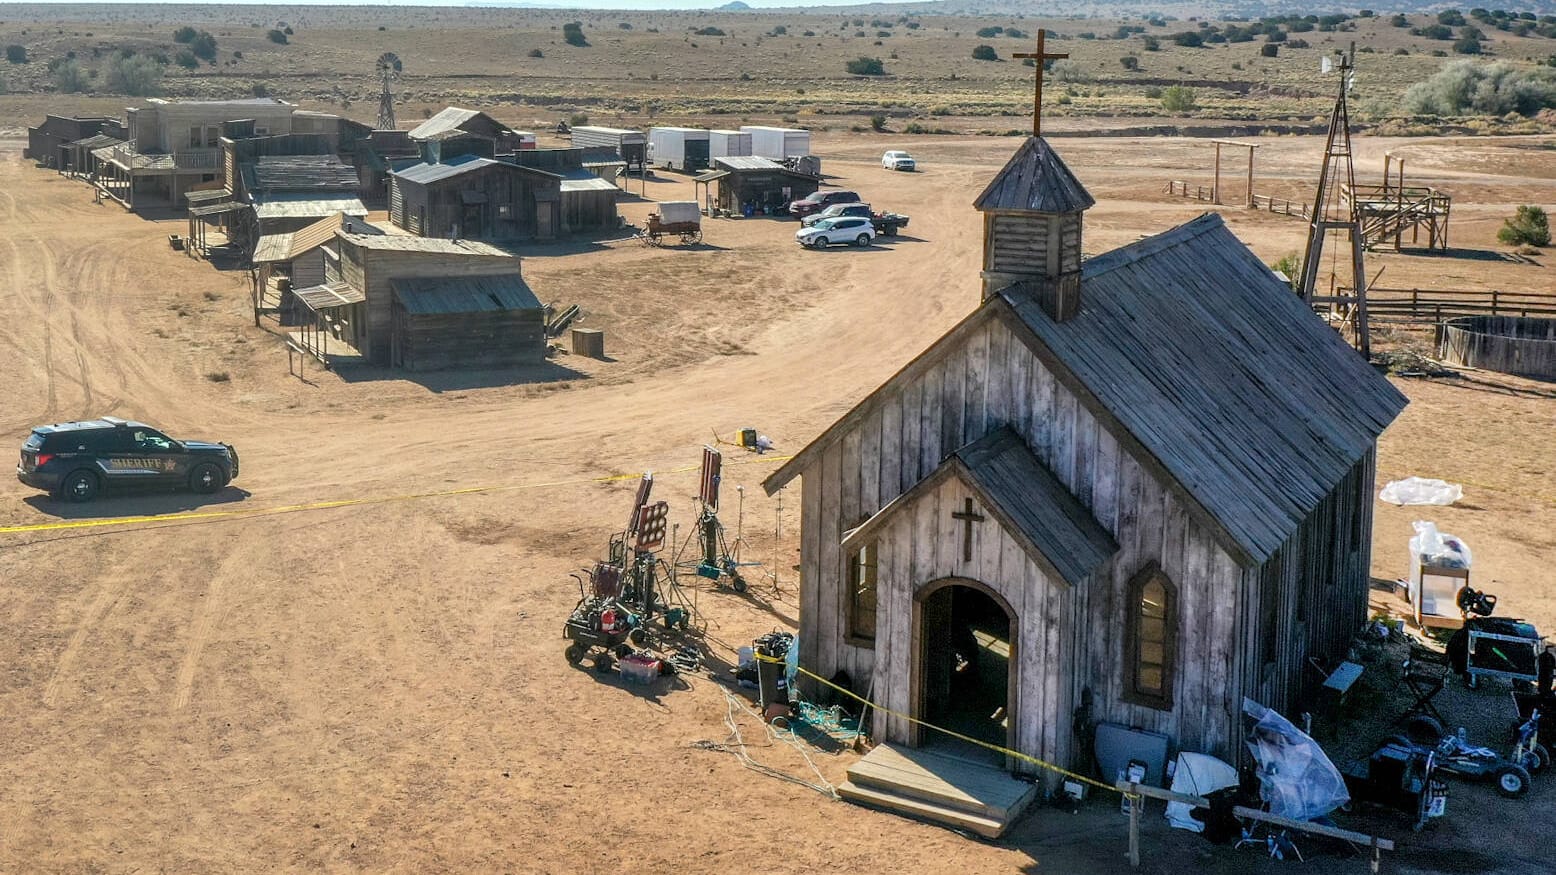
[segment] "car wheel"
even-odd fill
[[[855,243],[859,246],[866,246],[870,244],[870,238],[868,234],[860,234],[856,239]]]
[[[226,485],[226,479],[221,470],[217,465],[210,463],[202,463],[192,470],[189,479],[190,488],[197,493],[208,494],[216,492]]]
[[[830,241],[825,237],[819,237],[814,240],[813,245],[817,248],[824,248],[828,246]]]
[[[585,648],[578,644],[574,643],[569,645],[563,653],[568,663],[573,664],[579,663],[585,657]]]
[[[61,497],[68,501],[78,503],[88,502],[94,499],[99,491],[99,482],[97,476],[90,471],[84,470],[77,470],[68,475],[61,483],[60,491]]]

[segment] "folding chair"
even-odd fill
[[[1448,668],[1445,662],[1433,652],[1412,646],[1404,662],[1402,679],[1415,698],[1411,704],[1395,723],[1402,723],[1417,715],[1429,715],[1445,726],[1444,719],[1432,701],[1444,688],[1448,675]]]

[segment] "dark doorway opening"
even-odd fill
[[[922,599],[923,683],[920,713],[927,722],[990,744],[1009,746],[1013,641],[1011,633],[1011,618],[1002,603],[979,587],[951,583],[934,590]],[[926,728],[920,737],[923,744],[951,748],[979,759],[1001,761],[999,754]]]

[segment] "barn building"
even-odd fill
[[[526,135],[533,146],[533,136],[509,128],[483,112],[450,106],[439,112],[408,132],[409,138],[419,146],[423,161],[436,163],[465,155],[474,155],[491,159],[500,153],[510,153],[526,147]]]
[[[621,192],[616,183],[619,174],[624,174],[627,164],[610,148],[565,148],[524,150],[504,158],[522,166],[548,172],[560,176],[560,216],[562,233],[574,235],[613,230],[621,226],[617,203]]]
[[[1044,139],[1026,141],[974,203],[984,220],[982,300],[974,311],[836,422],[764,482],[769,494],[802,477],[800,664],[824,677],[837,677],[883,704],[873,732],[900,750],[945,743],[893,711],[1070,768],[1085,768],[1096,724],[1111,723],[1166,735],[1172,747],[1238,760],[1242,697],[1282,710],[1295,706],[1314,677],[1307,658],[1341,655],[1366,618],[1376,439],[1407,401],[1292,293],[1213,213],[1083,262],[1082,217],[1094,200]]]
[[[705,196],[705,208],[715,208],[734,215],[770,215],[782,212],[792,200],[803,198],[819,190],[821,178],[788,168],[768,158],[749,156],[732,156],[712,159],[715,169],[695,177],[695,183],[717,188]]]
[[[390,173],[389,196],[390,218],[393,224],[421,237],[485,240],[550,239],[556,236],[560,223],[561,178],[557,174],[473,155],[464,155],[444,162],[415,164]]]

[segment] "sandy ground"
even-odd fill
[[[543,371],[402,378],[376,373],[288,375],[277,335],[251,324],[242,272],[222,273],[167,248],[184,220],[148,220],[93,201],[88,187],[24,163],[14,140],[0,146],[0,434],[19,443],[32,424],[112,413],[157,422],[176,435],[229,440],[243,451],[243,478],[214,500],[174,494],[112,498],[85,509],[57,505],[13,482],[0,482],[0,526],[183,510],[272,509],[331,499],[376,499],[353,507],[144,525],[0,534],[0,713],[0,871],[816,871],[1103,872],[1120,870],[1125,825],[1106,800],[1078,815],[1037,812],[999,844],[844,805],[743,768],[733,756],[693,746],[728,736],[723,685],[701,674],[641,690],[566,665],[558,630],[577,593],[566,573],[599,556],[630,503],[630,482],[596,479],[654,469],[683,529],[692,521],[698,446],[751,424],[792,453],[976,304],[980,225],[969,203],[1017,142],[990,138],[903,138],[925,171],[901,176],[878,169],[879,138],[819,138],[833,181],[914,218],[908,235],[865,250],[797,251],[789,221],[710,221],[699,249],[648,250],[629,240],[529,252],[523,269],[542,299],[583,305],[587,323],[605,329],[610,362],[559,357]],[[1379,481],[1416,473],[1465,483],[1465,502],[1430,512],[1379,506],[1374,576],[1402,577],[1410,520],[1427,516],[1474,546],[1477,580],[1502,597],[1502,611],[1556,629],[1551,563],[1553,387],[1477,373],[1400,383],[1414,403],[1382,441]],[[1165,178],[1207,178],[1209,145],[1181,140],[1064,139],[1059,146],[1100,203],[1087,217],[1087,251],[1097,253],[1188,219],[1204,207],[1160,194]],[[1556,153],[1534,140],[1360,141],[1364,171],[1389,147],[1411,149],[1413,170],[1455,192],[1455,246],[1493,251],[1495,227],[1517,202],[1556,202]],[[778,506],[758,489],[772,460],[740,455],[725,484],[743,486],[745,557],[765,564],[750,595],[697,590],[710,656],[721,661],[757,633],[795,624],[797,495]],[[1511,823],[1520,839],[1499,859],[1468,824],[1426,832],[1393,864],[1405,871],[1538,871],[1553,790],[1545,783],[1523,804],[1468,790],[1463,812]],[[1545,261],[1388,255],[1374,259],[1394,284],[1550,289]],[[1153,870],[1275,871],[1257,852],[1220,850],[1155,827],[1148,844]],[[1261,186],[1302,194],[1322,141],[1278,137],[1261,150]],[[1269,261],[1300,248],[1305,227],[1297,220],[1228,210],[1230,224]],[[753,757],[795,775],[809,774],[799,754],[741,718]],[[851,754],[811,753],[827,780],[840,781]],[[651,198],[691,197],[689,182],[651,183]],[[477,495],[386,500],[473,486],[500,487]],[[634,200],[622,212],[639,220],[652,205]]]

